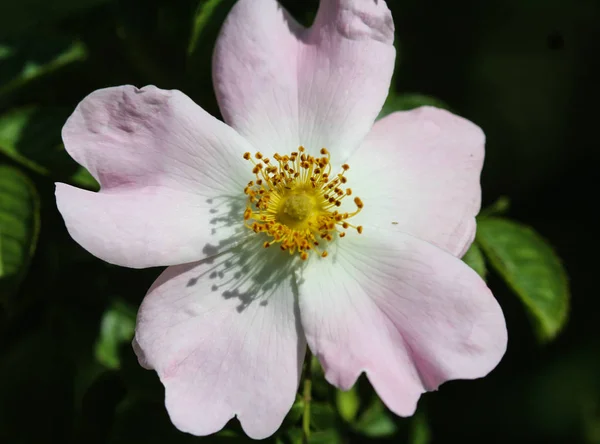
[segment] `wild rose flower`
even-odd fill
[[[273,0],[240,0],[229,14],[218,41],[214,58],[214,82],[225,124],[212,117],[181,92],[126,86],[97,90],[82,101],[64,127],[63,136],[67,151],[101,183],[98,194],[57,183],[57,202],[71,236],[91,253],[111,263],[135,268],[169,266],[150,289],[139,310],[134,346],[142,365],[157,372],[166,389],[166,405],[173,423],[181,430],[201,436],[217,431],[236,415],[248,436],[262,439],[276,431],[294,401],[307,344],[323,365],[329,383],[348,390],[363,371],[387,406],[401,417],[413,414],[420,395],[451,379],[482,377],[495,367],[505,351],[507,337],[502,311],[483,281],[459,259],[472,243],[480,200],[479,178],[484,152],[484,135],[477,126],[446,111],[428,107],[392,114],[373,124],[387,95],[394,64],[393,21],[384,0],[322,0],[314,25],[306,30]]]

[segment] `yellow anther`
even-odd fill
[[[312,250],[323,258],[329,256],[317,240],[322,238],[324,242],[332,242],[336,236],[343,238],[346,234],[344,230],[352,227],[362,234],[362,227],[349,224],[347,220],[360,212],[363,207],[362,201],[358,198],[353,199],[358,209],[351,213],[340,213],[336,208],[341,206],[344,198],[352,194],[351,188],[342,189],[339,185],[348,182],[343,173],[350,168],[345,163],[340,173],[333,175],[329,152],[325,147],[320,150],[321,157],[314,157],[308,154],[303,146],[299,146],[297,151],[287,155],[274,154],[273,159],[277,162],[273,164],[259,152],[253,156],[261,162],[254,162],[250,153],[244,153],[243,157],[253,163],[253,172],[256,176],[256,181],[250,181],[243,191],[248,197],[248,203],[243,216],[247,227],[256,233],[263,233],[272,238],[263,243],[264,248],[268,248],[274,243],[280,243],[280,249],[292,255],[297,252],[302,260],[307,260]]]

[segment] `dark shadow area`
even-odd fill
[[[264,305],[269,304],[269,298],[286,287],[296,291],[293,296],[297,298],[297,288],[295,284],[296,273],[301,265],[300,257],[289,257],[289,253],[281,251],[276,244],[265,250],[262,243],[268,238],[264,235],[259,235],[251,233],[250,237],[246,236],[230,241],[237,246],[224,253],[221,253],[192,265],[199,273],[187,282],[188,287],[194,287],[200,279],[211,279],[211,290],[220,293],[224,299],[239,299],[239,304],[236,309],[241,312],[254,302]]]

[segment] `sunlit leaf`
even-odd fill
[[[438,108],[449,109],[449,106],[442,101],[436,98],[420,94],[416,94],[410,93],[397,95],[393,93],[390,93],[378,117],[380,119],[391,113],[398,111],[405,111],[417,108],[423,106],[433,106]]]
[[[478,223],[477,240],[492,266],[521,299],[534,321],[538,336],[545,341],[553,339],[564,325],[567,319],[570,294],[567,276],[560,260],[550,245],[537,233],[531,228],[506,219],[492,217],[483,219]]]
[[[7,296],[14,292],[25,275],[31,258],[35,252],[40,225],[39,214],[39,199],[34,186],[28,178],[16,168],[0,164],[0,255],[2,259],[2,278],[0,282],[0,296]]]
[[[59,180],[64,180],[91,189],[97,189],[97,183],[85,169],[77,164],[65,151],[61,138],[61,129],[72,110],[66,108],[52,107],[43,108],[37,107],[24,107],[12,110],[0,116],[0,152],[22,165],[39,174],[51,176]]]
[[[95,351],[97,360],[108,368],[116,369],[120,368],[119,347],[123,344],[130,343],[133,337],[135,325],[135,310],[131,307],[121,301],[117,301],[105,312],[101,320],[100,333]]]
[[[340,415],[344,420],[348,422],[352,422],[355,418],[358,411],[360,407],[360,398],[358,394],[356,386],[353,386],[349,391],[336,390],[336,403],[338,411]]]
[[[473,243],[469,249],[465,254],[462,259],[463,261],[473,269],[485,280],[487,272],[485,261],[481,250],[477,244]]]

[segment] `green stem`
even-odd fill
[[[310,351],[307,351],[306,364],[304,376],[303,397],[304,404],[304,408],[302,421],[303,435],[303,444],[307,444],[310,436],[310,418],[311,414],[310,409],[311,401],[312,379],[312,369],[311,371],[313,357]]]

